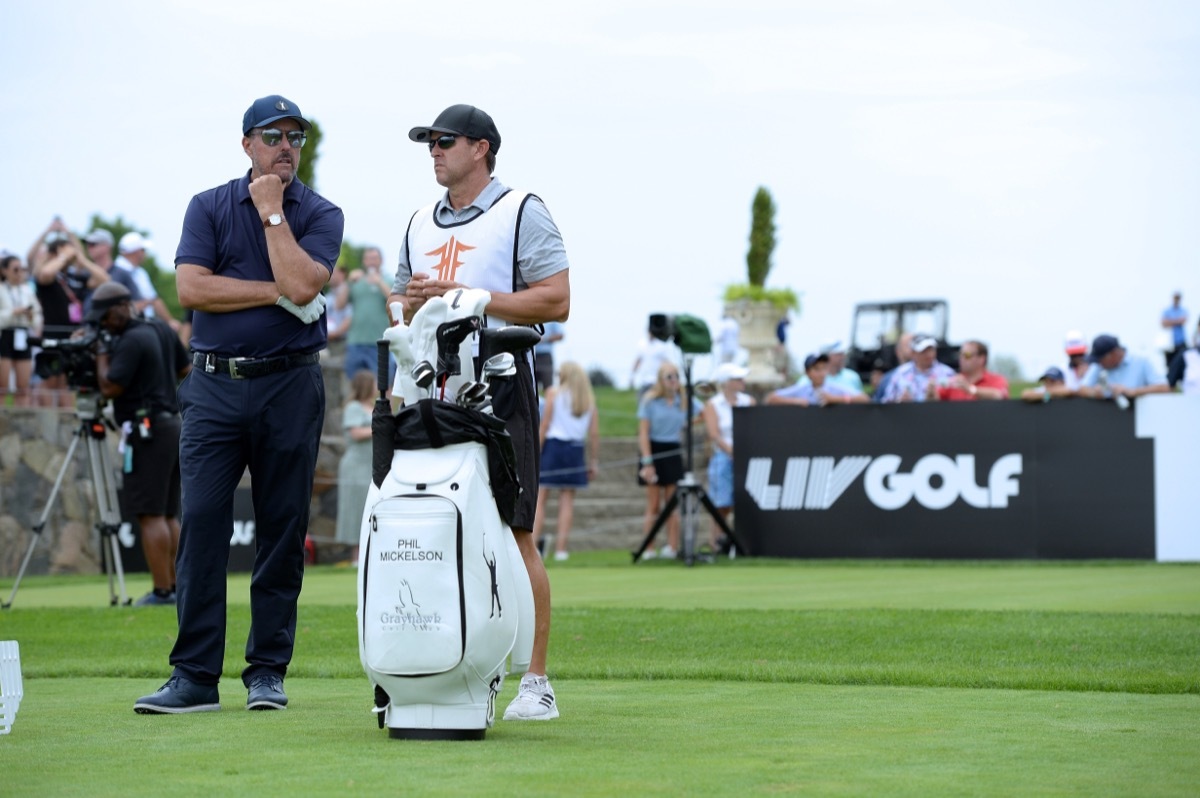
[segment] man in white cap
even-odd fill
[[[115,267],[130,273],[142,298],[134,302],[135,307],[147,318],[156,317],[169,324],[173,330],[178,331],[180,323],[175,320],[157,292],[149,275],[143,264],[147,256],[148,242],[140,232],[130,231],[122,236],[118,244],[118,255],[115,262]]]
[[[912,361],[899,366],[887,385],[886,392],[882,399],[884,403],[905,402],[925,402],[940,384],[946,384],[955,377],[955,371],[945,364],[937,360],[937,340],[931,336],[917,334],[913,339],[912,345],[913,357]]]
[[[86,244],[88,257],[108,275],[110,280],[114,281],[128,289],[135,304],[141,300],[142,296],[130,270],[117,268],[113,255],[114,238],[111,232],[104,228],[96,227],[83,238]],[[84,301],[84,312],[90,311],[90,294]]]

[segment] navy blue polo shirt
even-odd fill
[[[274,282],[262,220],[248,192],[250,170],[244,176],[194,196],[188,207],[175,260],[176,269],[182,264],[195,264],[227,278]],[[267,306],[223,313],[193,312],[192,350],[228,357],[265,357],[316,352],[326,347],[326,317],[307,325],[280,306]],[[345,217],[340,209],[294,178],[284,191],[283,213],[300,247],[331,272],[340,254]]]

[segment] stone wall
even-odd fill
[[[98,516],[85,443],[81,441],[64,471],[64,459],[82,423],[73,410],[23,409],[0,407],[0,577],[14,577],[33,537],[32,530],[46,511],[45,525],[38,537],[27,574],[100,572],[99,537],[95,529]],[[588,489],[577,492],[571,550],[636,548],[643,536],[645,493],[636,483],[637,444],[633,438],[602,439],[599,474]],[[337,510],[337,468],[345,445],[340,426],[346,385],[339,346],[333,345],[323,359],[328,404],[314,481],[310,533],[318,548],[318,563],[344,560],[349,551],[334,542]],[[703,483],[705,462],[703,432],[697,430],[695,474]],[[556,532],[557,498],[552,491],[545,530],[549,534]],[[111,431],[101,445],[109,447],[117,464],[117,434]],[[49,501],[60,470],[64,475],[57,497]]]

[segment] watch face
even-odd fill
[[[282,224],[283,219],[280,214],[272,214],[267,217],[267,224],[271,226],[277,226]]]

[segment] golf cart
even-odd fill
[[[859,374],[865,385],[869,383],[872,370],[877,367],[887,371],[899,364],[894,350],[896,342],[903,333],[921,333],[934,336],[938,343],[938,360],[957,370],[960,347],[947,342],[948,314],[948,303],[941,298],[858,303],[855,308],[846,366]]]

